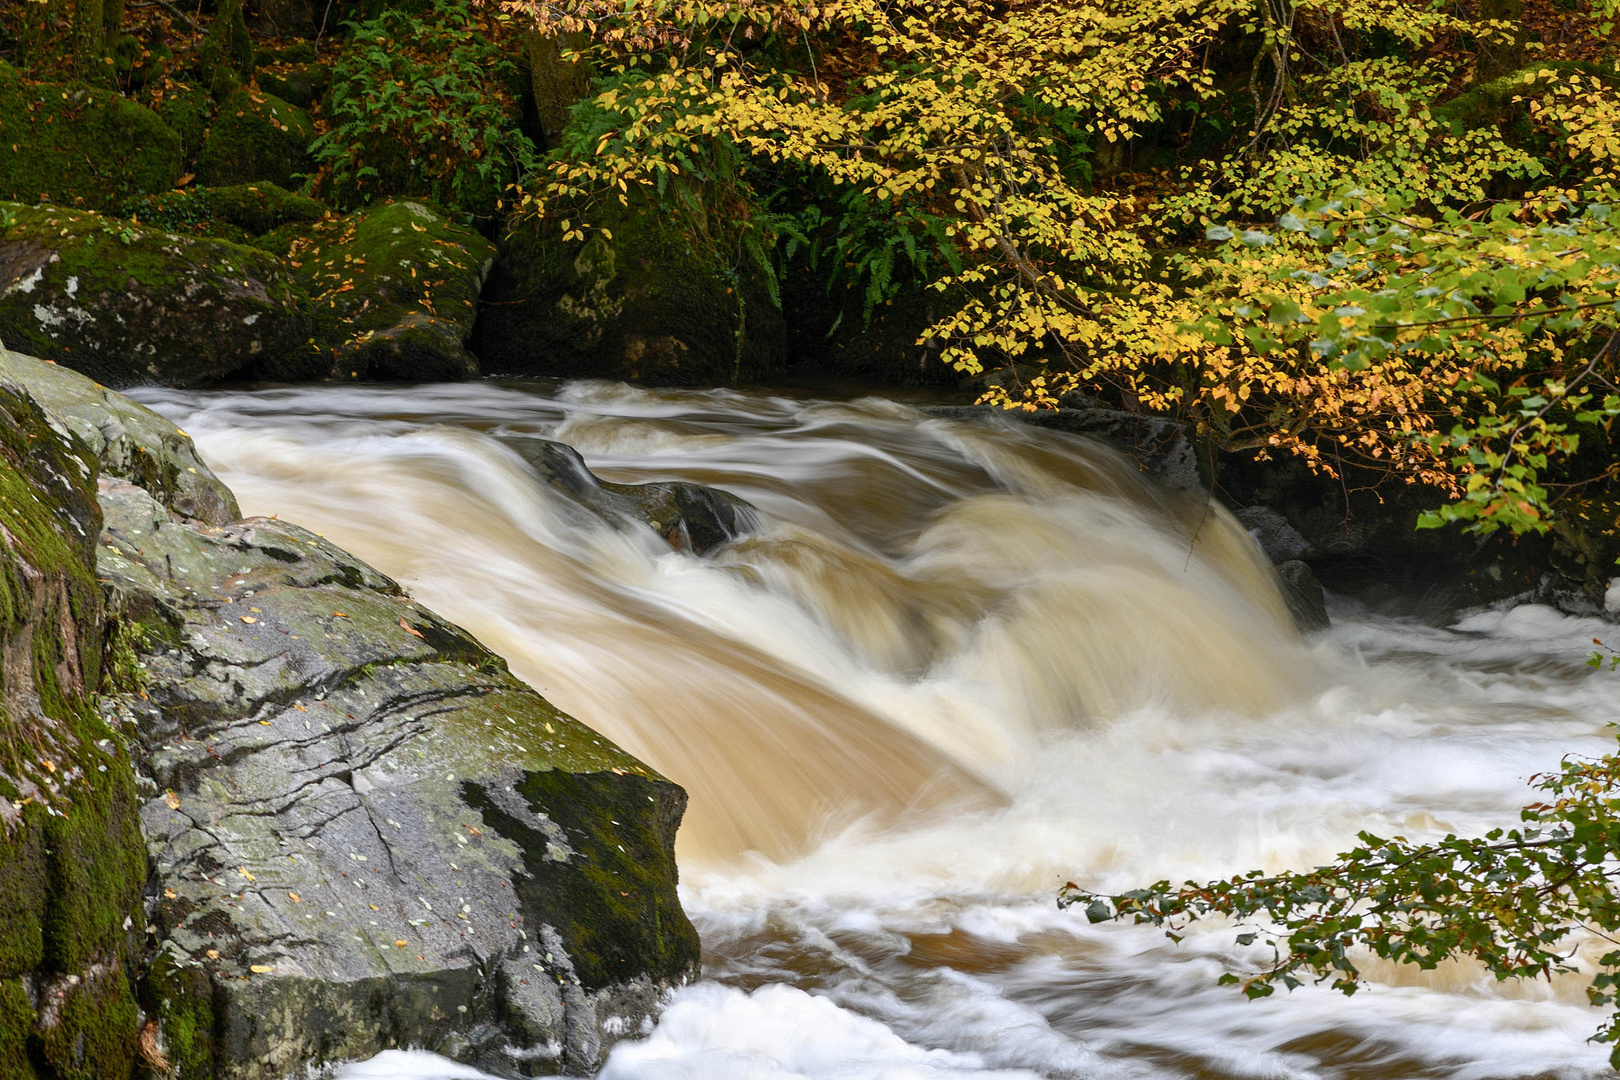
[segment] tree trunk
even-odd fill
[[[588,84],[588,73],[583,63],[563,59],[565,43],[556,36],[532,30],[526,35],[528,56],[531,70],[531,86],[538,119],[548,150],[555,148],[568,121],[571,107],[584,97]]]

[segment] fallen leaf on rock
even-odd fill
[[[239,867],[238,870],[239,875],[250,882],[256,881],[256,876],[249,871],[244,867]]]
[[[340,618],[350,618],[347,614],[340,611],[333,611],[333,617]]]
[[[409,633],[414,636],[420,639],[425,639],[423,634],[408,624],[402,616],[399,620],[399,625]]]
[[[258,621],[255,617],[249,616],[241,616],[241,621],[246,624],[252,624]]]
[[[394,942],[394,946],[397,948],[404,948],[407,944],[407,940],[399,939]]]
[[[218,959],[220,955],[219,951],[216,949],[208,949],[205,954],[209,959]]]
[[[249,970],[254,973],[259,974],[263,974],[272,973],[274,969],[271,965],[251,965]]]
[[[170,790],[165,793],[164,798],[165,803],[172,809],[178,809],[180,805],[180,798],[174,791]]]
[[[294,892],[289,892],[288,897],[295,903],[301,903],[301,896]]]

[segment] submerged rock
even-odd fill
[[[139,1017],[135,986],[142,933],[141,895],[147,876],[130,754],[95,710],[93,695],[102,675],[101,594],[95,576],[95,548],[102,518],[95,499],[96,461],[81,442],[54,424],[8,374],[0,370],[0,796],[0,1073],[23,1080],[128,1080],[137,1066]]]
[[[15,219],[0,241],[0,341],[73,368],[115,387],[155,382],[180,387],[206,385],[255,366],[292,365],[309,351],[309,300],[277,259],[263,251],[210,238],[168,234],[126,221],[55,208],[0,204]]]
[[[679,481],[626,485],[602,481],[589,471],[578,452],[564,443],[531,436],[506,436],[502,441],[526,460],[542,480],[594,514],[616,525],[629,520],[647,524],[674,548],[701,555],[750,531],[756,524],[756,511],[748,502],[726,492],[693,483]]]

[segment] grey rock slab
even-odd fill
[[[148,681],[145,700],[130,699],[150,784],[141,814],[161,887],[151,914],[170,965],[206,973],[214,1021],[217,1076],[271,1080],[399,1046],[423,1046],[510,1076],[592,1071],[617,1037],[644,1029],[666,991],[695,974],[698,941],[675,896],[674,836],[685,792],[547,703],[466,633],[410,600],[392,581],[303,528],[262,517],[215,527],[182,520],[128,481],[103,479],[100,494],[105,520],[98,570],[135,624]]]
[[[222,525],[242,516],[233,494],[199,457],[189,436],[168,419],[70,368],[0,348],[0,381],[24,386],[52,419],[81,439],[98,458],[103,475],[121,477],[145,488],[165,506],[211,525]]]

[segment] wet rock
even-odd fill
[[[1300,632],[1312,632],[1326,629],[1332,624],[1327,612],[1325,592],[1308,564],[1300,559],[1291,559],[1276,564],[1275,571],[1281,587],[1282,596]]]
[[[141,839],[132,760],[120,737],[97,715],[93,694],[102,677],[101,591],[95,577],[95,546],[102,519],[95,498],[96,462],[82,443],[55,424],[5,371],[0,371],[0,796],[0,1068],[8,1077],[83,1080],[133,1077],[137,1061],[138,1010],[134,989],[142,931],[141,896],[148,868]]]
[[[167,190],[180,178],[182,165],[182,139],[156,113],[122,97],[112,89],[78,84],[25,84],[16,69],[0,61],[0,199],[31,203],[42,201],[109,211],[131,196]]]
[[[1235,510],[1235,516],[1254,539],[1266,556],[1275,564],[1298,560],[1314,552],[1312,545],[1288,521],[1281,513],[1268,507],[1254,506]]]
[[[429,381],[471,378],[478,374],[478,362],[465,346],[475,320],[479,293],[494,261],[496,247],[474,231],[455,223],[442,211],[418,200],[387,201],[349,216],[308,229],[294,228],[288,256],[303,287],[314,297],[315,330],[323,372],[335,378],[382,378]]]
[[[0,384],[22,385],[47,414],[79,439],[98,462],[102,474],[124,478],[148,490],[165,505],[186,516],[211,525],[223,525],[241,517],[234,495],[197,455],[189,437],[166,418],[68,368],[0,348]]]
[[[309,113],[269,93],[241,89],[222,100],[207,138],[197,158],[196,178],[199,183],[216,187],[266,181],[286,187],[296,186],[298,178],[314,169],[306,149],[316,134]]]
[[[479,318],[476,347],[486,373],[612,378],[664,385],[718,385],[762,377],[786,365],[786,333],[780,308],[758,266],[720,255],[704,230],[668,221],[657,207],[610,208],[604,208],[594,223],[604,227],[583,243],[561,240],[554,223],[514,225],[504,237]]]
[[[209,238],[175,236],[129,222],[76,211],[0,204],[15,216],[0,241],[0,307],[0,339],[11,346],[73,368],[115,388],[152,382],[179,387],[205,385],[255,366],[285,365],[309,353],[309,301],[278,260],[263,251]]]
[[[213,1060],[225,1076],[270,1078],[395,1046],[423,1046],[504,1071],[591,1069],[618,1034],[637,1031],[666,989],[693,975],[698,943],[676,900],[672,845],[685,793],[544,701],[462,631],[408,600],[391,581],[302,528],[261,518],[212,529],[179,521],[140,488],[110,479],[100,491],[107,521],[100,572],[144,619],[149,699],[132,702],[154,787],[142,813],[163,893],[154,914],[173,970],[201,970],[212,992],[174,1007],[211,1010]]]
[[[649,525],[675,549],[702,555],[756,528],[757,512],[746,501],[720,490],[684,481],[627,485],[601,481],[589,471],[579,453],[565,444],[531,436],[507,436],[502,441],[522,456],[544,481],[598,517],[618,525],[628,521]]]
[[[955,419],[1024,423],[1038,427],[1101,440],[1121,451],[1147,475],[1174,490],[1206,496],[1211,489],[1204,457],[1183,424],[1169,419],[1130,413],[1096,406],[1062,408],[1031,412],[998,409],[992,406],[939,406],[923,409],[927,414]]]

